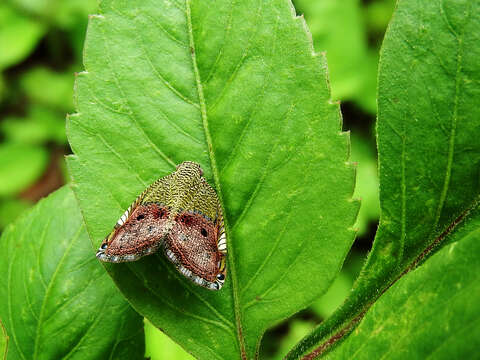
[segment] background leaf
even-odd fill
[[[26,188],[38,179],[46,168],[48,161],[48,154],[44,148],[32,146],[10,143],[5,143],[0,145],[0,162],[2,165],[0,168],[0,197],[15,194]]]
[[[217,294],[195,286],[180,276],[160,253],[130,264],[116,264],[107,266],[118,286],[136,309],[198,358],[255,358],[264,331],[278,321],[305,307],[326,291],[339,270],[353,239],[353,230],[349,228],[354,222],[357,206],[351,199],[354,172],[347,162],[348,137],[341,130],[338,105],[331,103],[326,83],[325,59],[314,54],[302,19],[296,17],[289,1],[222,1],[213,7],[208,2],[148,1],[137,4],[121,1],[102,1],[99,15],[91,17],[85,48],[85,72],[79,75],[76,85],[78,115],[70,116],[68,124],[69,141],[76,156],[70,159],[69,165],[90,236],[96,246],[110,232],[117,219],[143,189],[156,179],[174,170],[174,165],[188,159],[201,164],[210,183],[216,187],[225,209],[229,247],[228,276],[225,287]]]
[[[368,225],[378,219],[380,215],[379,190],[379,184],[377,167],[376,162],[376,157],[371,148],[369,143],[364,137],[351,135],[351,160],[357,162],[357,176],[355,186],[354,198],[362,200],[358,216],[354,227],[358,229],[357,236],[361,236],[366,233]]]
[[[33,49],[45,31],[45,27],[41,24],[29,18],[21,13],[5,2],[0,3],[0,71],[20,61],[28,55]]]
[[[82,16],[87,16],[93,7],[94,9],[97,2],[96,0],[71,0],[67,1],[51,0],[38,0],[34,1],[30,0],[7,0],[18,9],[33,16],[41,18],[45,23],[53,23],[57,26],[63,28],[71,28],[77,25],[82,18]]]
[[[63,111],[70,111],[73,107],[73,80],[72,71],[61,72],[61,73],[52,71],[44,67],[36,67],[25,73],[21,79],[20,84],[23,91],[31,98],[33,102],[50,106]]]
[[[145,336],[146,348],[145,357],[155,360],[171,359],[180,360],[194,360],[194,357],[189,354],[166,335],[145,319]]]
[[[7,198],[0,202],[0,228],[2,229],[12,222],[22,213],[32,205],[28,201],[17,199],[11,198]]]
[[[49,141],[58,143],[60,145],[66,143],[65,126],[65,119],[47,107],[40,105],[30,107],[28,115],[24,117],[19,117],[13,116],[4,118],[0,125],[0,130],[4,135],[8,141],[23,144],[41,144]]]
[[[9,344],[9,359],[90,359],[94,358],[109,359],[143,359],[143,342],[142,319],[133,311],[114,286],[103,268],[95,258],[73,193],[68,187],[64,187],[40,202],[28,213],[6,229],[0,240],[0,252],[5,260],[0,263],[0,271],[3,275],[0,279],[0,317],[6,328],[11,340]]]
[[[351,295],[339,311],[296,347],[291,356],[316,348],[317,353],[324,351],[323,345],[329,346],[328,338],[337,339],[336,335],[348,332],[366,309],[393,281],[442,240],[444,236],[469,210],[480,194],[480,143],[477,135],[480,131],[480,110],[477,105],[480,94],[480,47],[476,38],[480,27],[480,1],[430,1],[423,4],[413,0],[400,0],[384,42],[380,61],[379,80],[377,137],[379,154],[381,218],[373,248]]]
[[[473,359],[477,357],[480,344],[480,262],[478,255],[480,251],[480,212],[478,207],[474,215],[463,224],[461,231],[456,231],[447,239],[452,243],[438,251],[419,268],[411,272],[391,287],[368,312],[356,330],[330,354],[325,358],[332,359],[343,359],[347,358],[362,359],[382,358],[395,359]]]
[[[342,100],[355,100],[358,104],[371,113],[376,113],[376,76],[378,56],[368,49],[366,27],[361,8],[361,0],[323,0],[319,1],[303,0],[296,0],[297,13],[305,14],[305,17],[313,36],[314,46],[317,51],[326,51],[329,69],[329,74],[332,90],[332,98]]]

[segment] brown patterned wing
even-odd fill
[[[158,250],[169,229],[170,205],[171,201],[170,188],[174,174],[170,174],[152,183],[132,204],[118,220],[113,230],[103,241],[96,254],[97,258],[106,262],[123,262],[134,261],[146,255],[153,253]]]
[[[155,203],[141,204],[136,205],[131,213],[127,211],[124,215],[125,220],[120,219],[114,229],[103,242],[97,253],[97,258],[103,261],[110,262],[123,262],[134,261],[146,255],[156,252],[161,245],[168,231],[168,220],[169,212],[168,208]]]
[[[223,224],[223,219],[220,202],[215,191],[202,176],[203,171],[196,172],[198,165],[193,163],[183,163],[178,167],[176,182],[181,187],[187,188],[186,194],[179,203],[178,208],[179,210],[172,219],[174,223],[171,230],[167,236],[164,243],[166,256],[174,263],[178,271],[197,284],[212,290],[219,290],[224,284],[226,273],[226,239]]]

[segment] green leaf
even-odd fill
[[[356,181],[354,197],[361,200],[361,205],[356,222],[354,226],[358,231],[357,236],[365,234],[367,227],[370,222],[377,221],[380,215],[379,192],[379,182],[377,172],[376,157],[370,145],[366,139],[360,136],[356,136],[352,135],[351,140],[351,160],[357,162]]]
[[[377,1],[369,2],[364,9],[364,12],[366,24],[369,31],[383,34],[390,20],[395,7],[396,0],[379,0]]]
[[[29,55],[43,35],[45,30],[42,24],[27,17],[18,12],[3,1],[0,5],[0,71],[23,60],[27,56]]]
[[[295,319],[289,323],[289,329],[286,337],[282,339],[280,343],[275,344],[278,348],[277,354],[272,358],[276,360],[281,360],[288,351],[303,337],[311,331],[315,326],[314,321],[308,321]],[[267,359],[269,358],[260,357],[263,359]]]
[[[3,230],[7,225],[11,223],[22,213],[29,208],[32,204],[29,202],[24,200],[12,198],[8,198],[0,200],[0,230]]]
[[[310,304],[327,289],[339,270],[353,240],[353,225],[358,206],[351,198],[353,187],[353,171],[347,156],[348,136],[342,132],[338,105],[331,102],[326,80],[325,58],[314,54],[303,20],[296,17],[289,1],[221,1],[212,6],[204,1],[150,1],[134,4],[122,1],[102,1],[100,14],[92,17],[88,28],[84,60],[86,72],[80,74],[76,83],[79,114],[69,117],[67,132],[75,156],[69,162],[77,194],[93,244],[98,246],[127,207],[148,184],[174,170],[176,164],[190,159],[201,164],[208,180],[216,188],[224,207],[229,251],[227,280],[222,290],[214,293],[185,281],[161,253],[130,264],[114,264],[107,267],[119,287],[136,310],[198,358],[255,358],[262,335],[267,328]]]
[[[422,5],[412,0],[401,0],[383,45],[379,78],[379,111],[377,127],[380,171],[380,194],[382,215],[374,247],[366,268],[371,275],[364,278],[367,283],[378,285],[378,281],[397,275],[437,239],[469,209],[480,194],[480,143],[476,135],[480,132],[480,110],[476,105],[476,94],[480,93],[480,63],[476,60],[480,51],[475,33],[480,29],[480,1],[435,0]]]
[[[28,0],[10,0],[10,2],[23,11],[31,14],[42,19],[45,23],[52,23],[62,28],[67,28],[69,29],[78,25],[79,19],[86,18],[91,12],[95,11],[97,4],[97,0],[70,0],[66,1],[50,0],[38,0],[34,1]]]
[[[0,355],[2,360],[6,360],[7,356],[8,346],[9,339],[6,331],[0,319]]]
[[[26,144],[41,144],[49,141],[53,141],[59,144],[66,144],[65,123],[65,118],[64,113],[53,111],[47,107],[40,105],[35,105],[30,108],[26,117],[6,117],[0,124],[0,130],[9,141]]]
[[[73,72],[69,71],[66,71],[62,73],[56,72],[44,67],[37,67],[30,70],[23,75],[21,79],[20,84],[24,92],[35,102],[65,111],[71,111],[73,108],[73,83],[74,81]]]
[[[478,351],[480,335],[480,264],[480,212],[477,208],[475,216],[468,220],[461,231],[456,231],[451,237],[452,243],[436,253],[419,268],[411,272],[391,287],[368,312],[356,330],[330,354],[325,358],[332,359],[370,359],[375,358],[398,359],[472,359],[478,357]]]
[[[323,318],[326,318],[332,314],[338,306],[340,306],[345,299],[349,293],[352,287],[353,283],[353,279],[351,275],[347,273],[342,270],[338,275],[326,294],[325,294],[319,299],[316,302],[312,304],[312,308],[317,314]]]
[[[11,339],[9,346],[9,359],[109,359],[143,359],[143,320],[133,311],[114,286],[103,268],[95,258],[73,193],[68,187],[64,187],[40,202],[29,212],[4,232],[0,240],[0,252],[3,256],[0,265],[0,316]]]
[[[146,349],[145,356],[153,360],[162,360],[166,359],[173,360],[194,360],[194,358],[173,341],[166,335],[158,329],[153,326],[147,319],[145,322],[145,333]]]
[[[480,109],[477,104],[480,87],[480,48],[476,34],[480,28],[480,1],[437,0],[420,3],[414,0],[400,0],[385,38],[381,55],[379,79],[377,138],[379,155],[381,217],[373,248],[352,293],[343,306],[328,320],[297,346],[291,355],[312,351],[319,354],[351,330],[362,314],[393,281],[414,266],[426,253],[430,252],[467,213],[480,194],[480,143],[477,138],[480,131]]]
[[[303,13],[312,33],[315,49],[319,51],[326,51],[328,62],[329,74],[332,90],[332,98],[342,100],[354,100],[372,114],[376,112],[376,75],[378,58],[368,52],[366,28],[363,22],[360,0],[324,0],[320,1],[302,0],[295,0],[298,12]]]
[[[32,184],[42,175],[48,164],[48,154],[45,148],[18,144],[8,142],[0,145],[0,164],[3,164],[0,168],[0,197],[5,196],[14,195],[25,189]]]

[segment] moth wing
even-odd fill
[[[115,228],[109,236],[105,239],[97,253],[97,256],[100,260],[110,262],[121,262],[134,261],[146,255],[156,252],[162,243],[169,230],[168,209],[153,203],[147,205],[141,204],[137,205],[123,225]]]
[[[147,255],[156,251],[161,244],[164,236],[168,230],[168,223],[169,207],[172,203],[171,196],[171,185],[173,176],[170,174],[154,182],[141,194],[137,198],[128,208],[125,212],[118,220],[112,232],[105,238],[97,252],[97,258],[103,261],[112,262],[117,262],[134,261],[143,256]]]
[[[173,204],[172,188],[174,187],[174,173],[171,174],[157,180],[148,187],[137,199],[134,203],[141,204],[156,203],[170,208]]]
[[[217,222],[221,216],[221,207],[220,202],[216,193],[214,189],[206,182],[204,178],[201,178],[196,195],[193,200],[193,206],[192,210],[205,216],[212,221]]]

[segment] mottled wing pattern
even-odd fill
[[[175,173],[171,174],[157,180],[153,183],[138,197],[137,201],[141,204],[156,203],[169,208],[173,208],[174,202],[172,194],[172,190],[174,182],[175,177]]]
[[[154,252],[162,245],[167,258],[174,263],[178,271],[197,284],[212,290],[219,290],[225,281],[227,245],[223,222],[222,208],[215,190],[204,180],[201,166],[193,162],[185,162],[177,166],[175,172],[156,181],[147,188],[125,212],[118,221],[113,230],[104,240],[97,253],[97,257],[102,261],[113,262],[133,261]]]
[[[162,243],[164,238],[168,232],[169,224],[170,209],[167,204],[169,197],[168,190],[173,174],[167,176],[156,181],[151,185],[140,195],[137,198],[119,219],[115,225],[111,233],[105,238],[97,252],[96,257],[103,261],[110,262],[123,262],[134,261],[146,255],[156,252]]]

